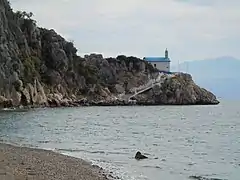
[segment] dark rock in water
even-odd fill
[[[140,160],[140,159],[144,159],[149,158],[141,154],[142,153],[138,151],[135,156],[135,159]]]
[[[191,176],[188,178],[198,180],[225,180],[227,179],[214,178],[210,178],[199,176]]]

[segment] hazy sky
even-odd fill
[[[141,57],[146,56],[163,56],[166,46],[169,50],[169,54],[173,62],[188,60],[202,59],[228,55],[240,58],[240,53],[239,49],[240,45],[240,0],[10,0],[14,10],[24,10],[33,12],[35,18],[40,26],[54,29],[68,40],[74,40],[76,46],[80,55],[93,52],[101,53],[106,57],[121,54],[132,55]]]

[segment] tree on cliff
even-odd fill
[[[19,18],[28,19],[32,19],[30,18],[34,15],[33,14],[32,12],[27,13],[26,11],[17,11],[16,14]]]

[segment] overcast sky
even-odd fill
[[[68,40],[74,40],[76,46],[80,55],[87,54],[92,52],[101,53],[106,57],[121,54],[132,55],[141,57],[146,56],[163,56],[165,48],[168,47],[170,57],[174,62],[181,61],[202,59],[228,55],[240,58],[240,0],[10,0],[14,10],[24,10],[33,12],[34,16],[40,26],[54,29]]]

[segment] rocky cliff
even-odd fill
[[[174,73],[176,74],[168,75],[162,75],[160,76],[161,80],[153,85],[153,88],[150,89],[144,93],[142,93],[134,97],[136,101],[140,104],[146,104],[177,105],[200,105],[213,104],[217,104],[220,102],[216,99],[215,95],[205,89],[200,87],[196,85],[191,76],[191,75],[183,73]]]
[[[116,58],[103,58],[103,56],[98,54],[92,54],[81,57],[77,56],[77,50],[72,42],[67,41],[52,29],[50,30],[43,28],[37,26],[35,21],[31,19],[31,13],[21,12],[13,12],[7,0],[0,0],[0,107],[25,106],[73,106],[85,103],[108,102],[121,103],[121,99],[117,98],[119,94],[128,94],[133,87],[137,87],[146,83],[157,74],[155,69],[148,63],[138,58],[134,57],[119,56]],[[218,103],[215,96],[211,93],[198,87],[191,79],[188,75],[180,75],[177,80],[169,80],[160,88],[155,87],[150,91],[138,96],[140,102],[144,102],[159,104],[194,104],[204,102],[203,104],[214,104]]]

